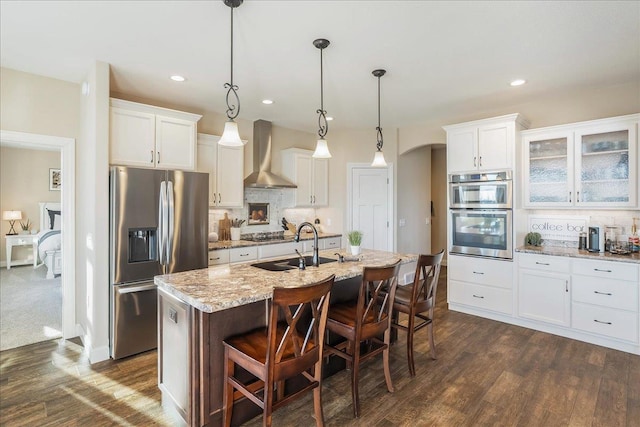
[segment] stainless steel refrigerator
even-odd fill
[[[115,166],[110,169],[110,349],[112,359],[117,359],[152,349],[157,347],[157,290],[152,278],[157,275],[203,268],[207,267],[208,207],[208,174],[204,173],[145,169]]]

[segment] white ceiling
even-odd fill
[[[495,1],[283,1],[247,0],[235,12],[235,83],[240,86],[241,118],[249,120],[263,118],[285,127],[315,132],[320,101],[320,52],[311,43],[316,38],[328,38],[332,43],[324,52],[325,108],[334,119],[330,128],[375,128],[377,119],[377,84],[370,72],[378,67],[388,69],[382,80],[382,127],[396,127],[436,118],[452,118],[469,113],[469,106],[486,105],[487,110],[519,104],[546,93],[584,86],[616,84],[640,79],[640,1],[610,1]],[[191,112],[225,112],[223,84],[229,80],[229,56],[230,10],[220,1],[0,1],[0,46],[1,66],[78,83],[82,81],[94,59],[112,64],[111,91],[183,106]],[[527,85],[513,89],[508,83],[515,78],[528,79]],[[181,84],[167,79],[172,74],[184,75],[189,80]],[[260,102],[266,97],[276,101],[269,107]]]

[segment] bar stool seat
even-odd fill
[[[269,324],[264,328],[260,328],[224,340],[225,356],[224,372],[225,390],[223,397],[223,424],[228,427],[231,423],[234,402],[242,398],[247,398],[263,410],[263,426],[271,426],[273,411],[312,390],[314,394],[314,413],[317,426],[324,426],[321,395],[322,354],[330,294],[336,276],[332,276],[310,285],[293,288],[275,288],[270,307]],[[302,387],[285,395],[285,379],[302,376],[305,381]],[[241,367],[255,377],[248,382],[244,382],[235,376],[236,365]]]

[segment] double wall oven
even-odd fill
[[[494,258],[509,259],[513,258],[512,231],[512,171],[499,171],[470,174],[449,174],[449,192],[450,240],[449,253],[481,256]]]

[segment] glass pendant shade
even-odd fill
[[[312,156],[314,158],[330,158],[332,157],[328,147],[327,141],[324,139],[318,139],[315,151]]]
[[[371,165],[373,167],[386,167],[387,165],[386,160],[385,162],[384,156],[382,151],[376,151],[374,157],[374,159]]]
[[[238,147],[244,145],[239,135],[237,122],[230,120],[225,123],[223,134],[218,142],[218,144],[225,146]]]

